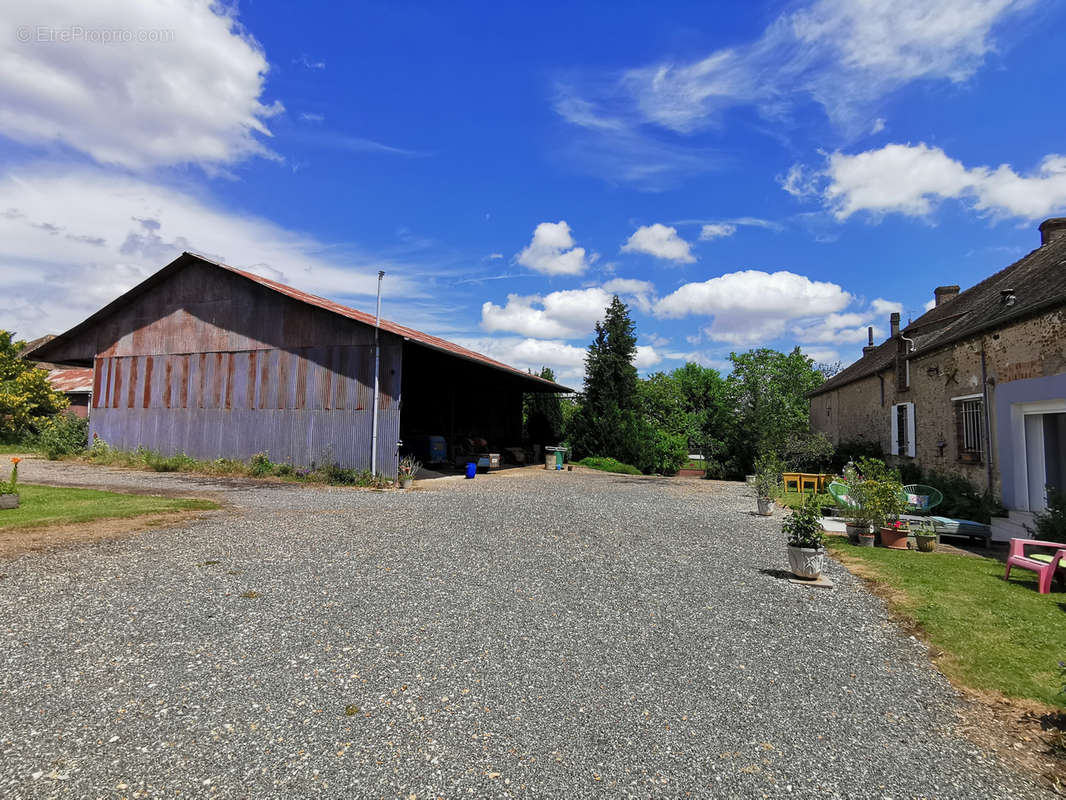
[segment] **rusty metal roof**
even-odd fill
[[[300,290],[244,270],[236,268],[195,253],[185,252],[179,257],[75,327],[39,347],[27,355],[37,360],[47,360],[50,349],[77,335],[178,270],[195,261],[221,268],[288,297],[372,327],[376,323],[373,315]],[[574,390],[491,358],[448,341],[382,318],[379,329],[399,336],[412,343],[513,375],[541,387],[541,391],[553,391],[557,393],[572,393]]]
[[[59,367],[51,369],[48,374],[47,378],[53,389],[63,393],[91,393],[93,386],[93,369],[80,367],[68,368]]]

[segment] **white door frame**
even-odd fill
[[[1013,453],[1014,479],[1014,500],[1015,510],[1031,511],[1029,496],[1028,467],[1029,463],[1026,445],[1025,417],[1054,413],[1066,413],[1066,399],[1055,399],[1055,400],[1027,403],[1011,403],[1011,441]]]

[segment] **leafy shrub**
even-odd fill
[[[757,498],[768,499],[779,493],[781,487],[783,467],[776,453],[771,450],[760,455],[755,461],[755,475],[754,488]]]
[[[641,471],[632,465],[625,464],[612,458],[596,457],[589,456],[577,462],[579,465],[602,471],[625,474],[636,475],[642,475]]]
[[[780,449],[781,457],[790,470],[808,473],[819,473],[824,470],[829,469],[834,460],[835,450],[831,440],[825,435],[819,432],[803,431],[791,433],[785,437]]]
[[[144,450],[142,456],[144,463],[152,470],[158,472],[175,472],[195,470],[201,463],[183,453],[167,457],[157,452],[149,450]]]
[[[70,412],[54,416],[45,424],[37,437],[37,446],[49,460],[55,460],[63,456],[82,453],[86,448],[88,437],[88,421]]]
[[[276,465],[271,462],[267,452],[257,452],[251,457],[248,471],[251,476],[256,477],[264,477],[276,474]]]
[[[1035,537],[1041,540],[1066,543],[1066,493],[1049,486],[1048,491],[1048,506],[1044,511],[1037,514],[1034,520],[1035,526],[1033,530]]]
[[[883,451],[879,442],[868,442],[864,440],[855,440],[847,442],[842,442],[838,444],[829,465],[832,471],[840,473],[849,462],[856,462],[862,458],[883,459]]]
[[[798,508],[788,514],[782,524],[782,530],[785,534],[789,545],[794,547],[818,549],[822,547],[824,534],[821,527],[820,516],[820,505],[814,496],[805,502]]]

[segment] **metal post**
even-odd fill
[[[371,471],[373,475],[377,476],[377,450],[379,407],[379,396],[380,348],[379,341],[381,302],[381,294],[382,280],[386,272],[379,270],[378,275],[377,298],[377,307],[375,320],[374,341],[374,375],[372,425]]]

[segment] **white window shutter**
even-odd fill
[[[907,455],[912,458],[916,456],[916,449],[915,432],[916,428],[915,421],[915,409],[913,401],[906,404],[907,408]]]
[[[898,405],[891,405],[891,428],[890,451],[892,455],[899,455],[898,440]]]

